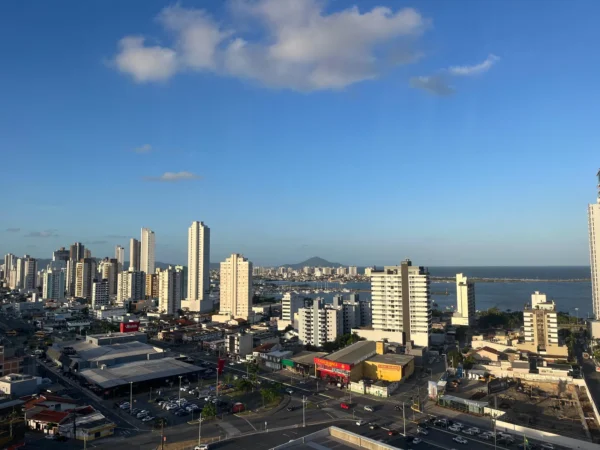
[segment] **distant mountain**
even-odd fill
[[[300,269],[306,266],[315,267],[333,267],[335,268],[344,266],[342,264],[335,262],[330,262],[320,257],[315,256],[308,259],[302,262],[294,264],[286,264],[282,267],[290,267],[293,269]]]

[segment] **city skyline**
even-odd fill
[[[552,3],[540,9],[536,2],[489,1],[475,7],[469,2],[317,1],[233,1],[170,5],[149,0],[134,7],[97,3],[83,10],[75,0],[65,0],[61,11],[46,3],[31,8],[21,2],[0,3],[0,43],[6,67],[0,93],[7,107],[0,111],[1,176],[7,185],[20,187],[17,201],[5,202],[0,229],[0,252],[41,257],[78,240],[99,257],[113,256],[116,244],[126,248],[144,225],[156,232],[156,260],[184,264],[187,258],[185,230],[197,217],[211,225],[213,262],[241,252],[258,265],[280,265],[317,255],[346,264],[369,265],[396,264],[406,256],[429,266],[589,265],[586,205],[594,200],[593,177],[599,164],[594,119],[600,96],[595,88],[599,59],[583,45],[600,37],[593,19],[600,10],[598,2]],[[143,191],[144,202],[118,202],[121,194]],[[68,184],[59,181],[65,173],[88,174]],[[46,199],[43,193],[50,186],[56,194]],[[352,39],[343,34],[351,22]]]

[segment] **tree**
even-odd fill
[[[248,392],[252,391],[253,387],[253,385],[250,381],[246,379],[241,378],[236,381],[236,389],[243,392]]]
[[[208,418],[216,416],[217,412],[216,407],[212,402],[207,402],[204,406],[202,410],[202,416],[206,418]]]
[[[273,388],[262,388],[260,392],[264,400],[267,404],[274,402],[278,399],[280,394],[279,393],[277,389]]]
[[[447,355],[448,360],[454,368],[458,367],[458,364],[462,362],[463,358],[462,354],[457,350],[453,350],[449,351]]]

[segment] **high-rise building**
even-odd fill
[[[387,338],[404,343],[411,341],[418,346],[428,346],[431,326],[430,280],[428,271],[424,267],[412,266],[411,260],[405,260],[398,266],[385,266],[383,270],[371,272],[372,310],[372,325],[375,332],[373,338]]]
[[[159,273],[146,274],[145,283],[145,294],[147,299],[154,299],[158,298],[159,294]]]
[[[183,272],[172,267],[170,265],[168,269],[162,270],[158,273],[159,279],[159,312],[166,314],[175,314],[181,307],[181,291],[182,293],[181,285],[183,281]]]
[[[598,193],[597,202],[588,205],[588,220],[589,236],[590,254],[591,276],[592,287],[593,309],[594,315],[596,320],[600,320],[600,169],[597,174],[597,185]]]
[[[16,262],[16,280],[15,285],[17,289],[22,289],[24,284],[25,271],[25,267],[24,260],[30,256],[26,255],[25,254],[25,258],[18,258]]]
[[[93,281],[96,277],[96,261],[92,258],[84,258],[76,264],[75,291],[75,297],[84,298],[90,302],[92,298],[92,285]]]
[[[213,306],[213,302],[209,296],[210,290],[210,228],[202,222],[194,221],[188,229],[188,255],[187,278],[187,289],[182,307],[191,311],[208,312],[212,310]]]
[[[85,257],[84,252],[85,248],[83,244],[78,242],[77,242],[70,246],[70,250],[69,259],[78,262]]]
[[[31,290],[36,289],[37,285],[37,261],[35,258],[31,258],[29,255],[25,255],[23,258],[19,258],[17,262],[17,276],[19,287],[26,290]]]
[[[346,267],[339,267],[335,269],[336,271],[336,275],[341,276],[347,275],[348,274],[347,269]]]
[[[356,266],[350,266],[348,269],[348,275],[351,277],[356,277],[358,274],[358,270]]]
[[[100,263],[99,271],[101,279],[105,279],[108,281],[109,289],[109,295],[114,297],[117,293],[118,275],[118,262],[116,258],[104,258]]]
[[[43,299],[48,300],[52,300],[58,302],[65,299],[66,277],[66,270],[55,268],[49,266],[44,274],[43,289]]]
[[[62,261],[67,262],[70,258],[70,250],[68,250],[63,247],[61,247],[61,248],[53,252],[53,255],[52,260],[55,261]]]
[[[92,254],[91,250],[86,248],[85,250],[84,248],[84,258],[92,258]]]
[[[137,271],[137,272],[129,270],[118,274],[117,299],[117,303],[121,305],[128,300],[141,300],[145,299],[145,287],[146,285],[145,280],[146,276],[143,272]]]
[[[518,349],[534,353],[556,357],[568,357],[568,347],[559,345],[558,328],[558,320],[554,302],[546,300],[546,295],[536,291],[532,296],[531,306],[523,311],[524,328],[524,343],[517,344]]]
[[[119,272],[123,270],[123,268],[125,257],[125,250],[123,246],[117,245],[115,248],[115,259],[116,259],[119,266],[118,265],[118,270]]]
[[[282,321],[293,321],[295,316],[300,308],[304,307],[304,298],[294,293],[286,292],[282,298]]]
[[[92,298],[91,303],[92,309],[99,309],[103,306],[108,306],[110,303],[109,284],[109,280],[105,279],[94,279],[92,285]]]
[[[9,286],[11,283],[11,271],[15,268],[16,262],[17,259],[15,255],[9,253],[5,255],[4,260],[4,279],[9,282]],[[16,280],[13,281],[16,282]]]
[[[140,271],[140,252],[141,250],[140,241],[134,238],[131,238],[130,243],[130,270],[136,272]]]
[[[75,297],[76,273],[77,261],[70,259],[67,261],[66,276],[66,295],[70,297]]]
[[[343,333],[343,316],[341,308],[328,305],[324,305],[322,299],[318,298],[313,300],[312,306],[307,306],[303,307],[298,310],[298,339],[301,344],[306,345],[322,346],[327,342],[335,341],[336,337]]]
[[[141,232],[140,257],[140,270],[147,274],[154,273],[155,269],[155,233],[151,230],[147,228],[142,228]]]
[[[235,318],[240,318],[248,320],[252,306],[253,293],[252,264],[249,260],[238,254],[233,254],[220,264],[220,313],[232,315]]]
[[[451,324],[457,326],[474,326],[476,318],[475,297],[475,287],[474,283],[470,281],[462,273],[456,275],[457,310],[452,317]]]

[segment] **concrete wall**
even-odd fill
[[[579,449],[584,450],[600,450],[600,445],[571,438],[544,431],[528,428],[506,422],[496,421],[496,429],[513,435],[517,443],[521,443],[524,436],[531,439],[536,439],[545,442],[575,450]]]

